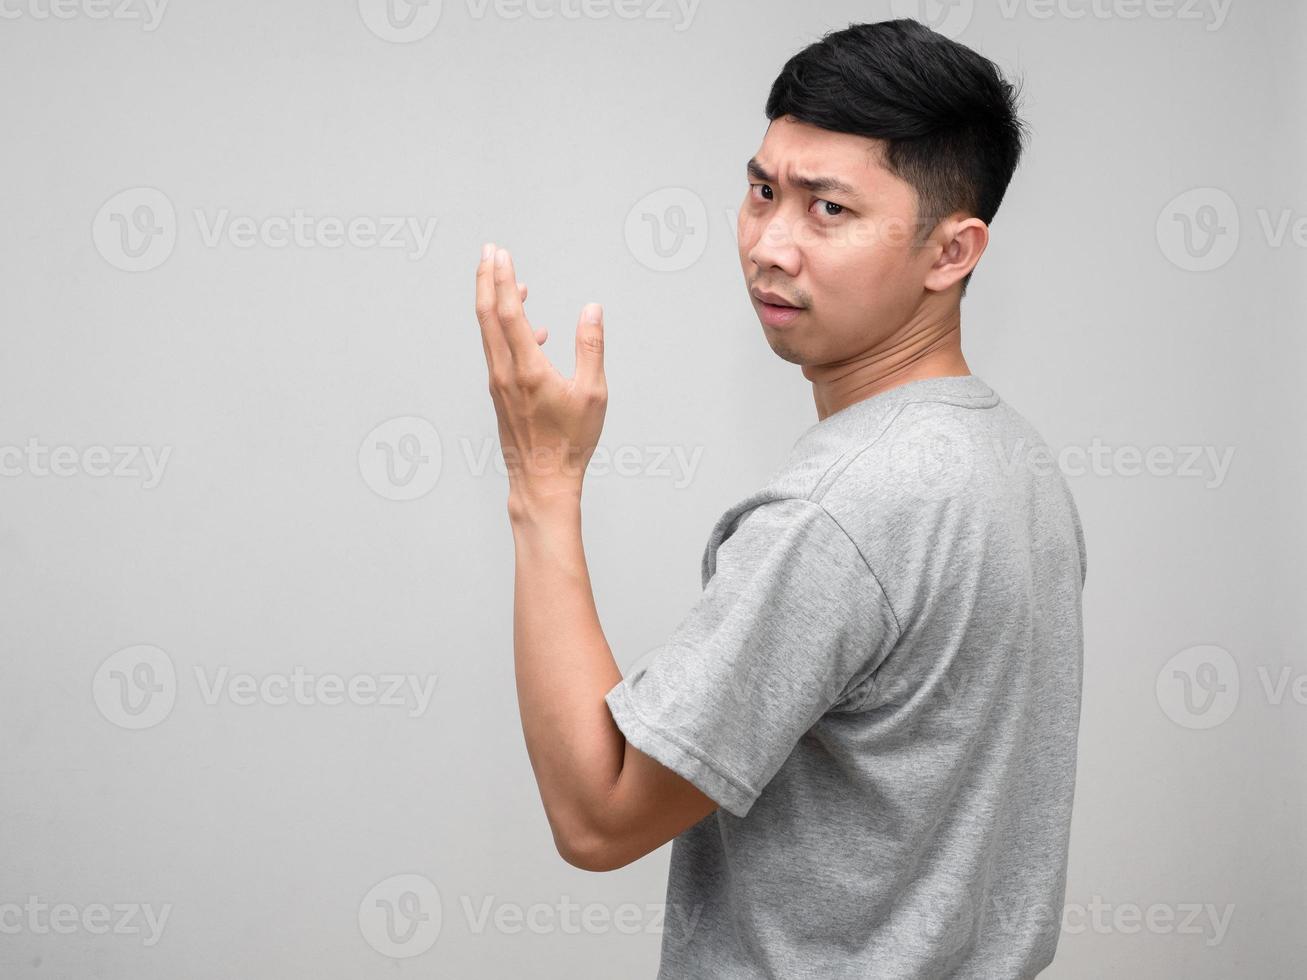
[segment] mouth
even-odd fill
[[[755,300],[764,305],[779,309],[802,309],[798,305],[790,302],[782,295],[763,290],[750,290],[751,294]]]
[[[792,306],[777,294],[760,291],[752,291],[753,301],[758,304],[758,314],[769,327],[782,327],[796,319],[803,310],[798,306]]]

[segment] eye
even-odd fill
[[[826,205],[827,209],[824,213],[826,217],[837,217],[843,214],[846,210],[845,206],[823,199],[817,199],[814,203]],[[762,196],[761,200],[770,201],[774,199],[774,192],[769,185],[762,183],[750,183],[749,188],[758,189]]]

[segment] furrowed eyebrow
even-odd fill
[[[803,177],[795,176],[792,181],[794,185],[816,193],[838,192],[854,199],[861,199],[854,187],[835,177]],[[777,182],[754,157],[748,161],[747,170],[749,176],[769,184]]]

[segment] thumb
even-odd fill
[[[604,384],[604,342],[603,309],[601,304],[592,303],[583,308],[578,324],[576,336],[576,362],[575,381],[586,387],[598,387]]]

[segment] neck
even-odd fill
[[[955,310],[946,320],[930,323],[910,323],[878,347],[849,360],[833,364],[803,366],[803,374],[813,385],[814,399],[819,420],[860,401],[912,381],[936,377],[966,376],[971,373],[962,353],[960,335],[960,311]]]

